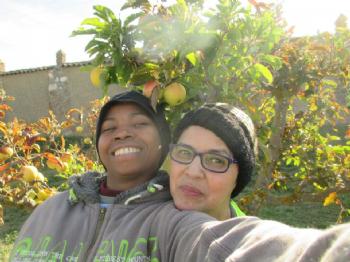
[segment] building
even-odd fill
[[[15,97],[15,100],[9,104],[14,110],[7,113],[5,121],[10,121],[15,117],[30,122],[34,122],[41,118],[48,115],[49,110],[53,111],[58,120],[63,120],[65,112],[71,108],[89,108],[89,102],[97,98],[101,98],[103,95],[102,89],[94,87],[90,81],[90,74],[89,70],[83,70],[83,68],[92,64],[88,61],[71,63],[66,63],[66,56],[60,49],[56,54],[56,65],[39,67],[39,68],[24,69],[5,72],[5,63],[0,61],[0,88],[4,89],[7,95]],[[116,86],[109,86],[110,95],[120,92],[120,88]]]

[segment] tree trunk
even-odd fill
[[[268,147],[271,161],[261,168],[260,173],[256,179],[254,187],[254,191],[266,186],[272,175],[276,167],[277,163],[280,158],[282,146],[282,141],[285,128],[286,124],[286,120],[287,112],[289,104],[289,100],[287,96],[282,90],[278,90],[275,94],[276,101],[275,108],[275,114],[271,128],[272,132],[269,142]],[[256,201],[252,204],[251,208],[251,212],[255,213],[259,210],[265,199],[261,199],[261,201]]]
[[[272,127],[272,134],[268,145],[270,150],[271,161],[266,169],[266,175],[271,176],[276,167],[277,163],[280,158],[282,146],[282,142],[284,131],[286,126],[286,122],[287,112],[289,104],[288,102],[288,98],[282,95],[281,99],[277,99],[275,107],[275,116]]]

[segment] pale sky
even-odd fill
[[[31,68],[54,65],[56,61],[55,53],[61,49],[66,53],[67,62],[87,61],[90,57],[85,53],[84,48],[90,38],[81,36],[73,37],[69,37],[72,31],[77,28],[83,19],[94,16],[92,6],[98,4],[105,5],[115,11],[121,6],[122,0],[9,0],[0,0],[0,58],[5,64],[6,71]],[[295,35],[310,35],[325,31],[334,32],[334,22],[341,13],[349,18],[348,23],[350,26],[350,0],[277,0],[275,1],[283,4],[284,17],[290,26],[295,25]]]

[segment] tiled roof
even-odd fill
[[[56,65],[51,65],[53,66],[46,66],[34,68],[24,69],[15,70],[11,71],[0,72],[0,76],[9,75],[22,74],[40,71],[48,70],[52,69],[56,67]],[[64,63],[63,62],[62,67],[78,67],[87,65],[91,64],[91,61],[80,61],[82,62],[78,62]]]

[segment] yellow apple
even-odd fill
[[[77,133],[82,133],[83,131],[83,127],[81,126],[77,126],[75,129]]]
[[[85,137],[83,141],[85,145],[86,143],[87,145],[92,144],[92,140],[88,137],[86,139]]]
[[[158,85],[157,81],[153,80],[150,80],[144,84],[143,93],[143,95],[147,97],[151,97],[153,89]]]
[[[12,148],[7,146],[4,146],[0,147],[0,161],[2,161],[6,160],[12,156],[13,154],[14,153]]]
[[[40,190],[37,194],[37,196],[38,200],[43,201],[47,199],[48,197],[48,193],[44,190],[46,189],[44,189]]]
[[[102,86],[101,85],[101,75],[103,71],[103,68],[101,67],[95,67],[95,68],[91,70],[90,75],[90,80],[93,85],[93,86],[98,87]]]
[[[42,181],[42,183],[45,179],[44,175],[40,172],[37,172],[35,180],[38,181]]]
[[[35,166],[27,165],[28,166],[24,166],[21,168],[21,172],[23,176],[23,180],[27,181],[25,182],[40,181],[44,181],[44,176],[39,172]]]
[[[175,82],[165,87],[164,94],[163,93],[164,99],[170,106],[173,106],[181,104],[185,100],[186,96],[186,90],[184,86],[182,84],[178,83]]]
[[[46,189],[42,189],[37,193],[37,197],[39,201],[44,201],[55,194],[57,192],[49,188],[44,188]]]

